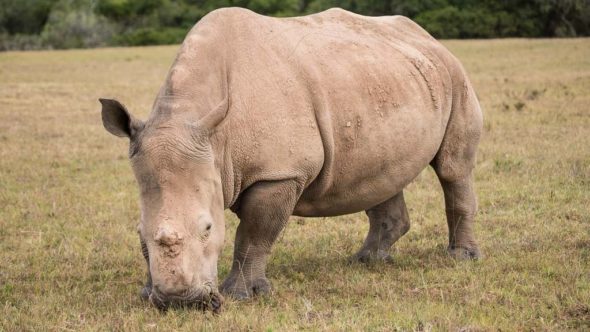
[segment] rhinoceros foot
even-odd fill
[[[252,280],[244,280],[244,278],[239,276],[237,277],[229,276],[223,283],[220,288],[221,293],[228,296],[238,300],[243,300],[251,298],[254,296],[258,296],[270,294],[271,290],[271,285],[267,278],[259,278]]]
[[[480,251],[477,247],[472,248],[458,247],[449,247],[448,252],[450,256],[457,260],[477,260],[482,258]]]

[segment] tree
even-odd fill
[[[39,34],[42,30],[48,19],[50,11],[56,0],[0,0],[0,32],[4,32],[10,34]]]

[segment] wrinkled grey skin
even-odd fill
[[[187,36],[145,123],[134,118],[117,100],[101,99],[104,126],[111,134],[130,138],[130,161],[141,191],[141,222],[138,228],[150,274],[142,294],[160,308],[176,305],[194,305],[218,311],[224,299],[217,290],[217,261],[223,244],[225,227],[222,210],[229,208],[239,216],[232,270],[220,287],[221,292],[242,299],[271,290],[264,271],[272,245],[291,215],[313,217],[341,215],[366,210],[370,224],[369,234],[354,260],[363,261],[389,259],[390,248],[410,227],[402,189],[429,165],[434,168],[444,191],[449,231],[449,253],[455,258],[476,258],[481,255],[471,230],[477,205],[471,177],[482,126],[482,115],[475,93],[458,59],[407,17],[365,17],[336,9],[304,17],[278,19],[261,16],[244,9],[231,8],[214,11],[201,20]]]

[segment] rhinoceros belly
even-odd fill
[[[435,156],[442,140],[443,133],[432,127],[432,119],[426,120],[409,110],[400,110],[394,121],[375,122],[371,125],[367,120],[363,125],[363,120],[343,121],[336,125],[334,152],[330,165],[326,165],[318,177],[303,193],[294,210],[294,215],[313,217],[341,215],[366,210],[396,195],[426,167]],[[357,119],[367,119],[359,115]]]
[[[322,73],[323,81],[336,82],[321,92],[322,104],[315,111],[320,113],[318,125],[324,148],[324,163],[321,172],[303,193],[293,213],[303,216],[327,216],[351,213],[368,209],[392,197],[398,193],[428,165],[438,151],[443,138],[451,106],[451,97],[445,87],[451,83],[425,59],[421,67],[413,65],[407,58],[390,59],[387,54],[372,54],[376,61],[362,63],[362,67],[356,66],[352,73],[343,74],[335,70],[326,70]]]

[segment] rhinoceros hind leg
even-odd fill
[[[449,231],[449,242],[448,251],[451,256],[458,259],[476,259],[481,256],[472,229],[477,208],[477,204],[472,175],[475,164],[477,148],[482,133],[483,121],[482,113],[474,91],[467,79],[463,77],[462,81],[458,81],[454,87],[453,106],[445,134],[439,150],[431,163],[440,181],[444,192],[447,220]]]
[[[235,210],[240,220],[236,235],[233,264],[230,273],[220,287],[221,292],[237,299],[245,299],[257,295],[269,294],[271,290],[271,285],[265,275],[267,261],[273,244],[285,225],[294,208],[302,187],[292,180],[260,182],[255,184],[242,194],[239,205]]]
[[[409,218],[402,191],[392,198],[366,211],[369,218],[370,226],[368,234],[361,249],[350,259],[354,261],[365,263],[375,261],[393,261],[388,251],[394,243],[409,230],[410,226]]]
[[[449,241],[448,252],[453,258],[462,260],[469,259],[477,259],[481,257],[481,254],[475,239],[473,231],[473,225],[477,207],[476,196],[473,187],[473,180],[471,174],[459,180],[451,181],[447,181],[441,178],[440,181],[444,192],[447,220],[449,231]]]

